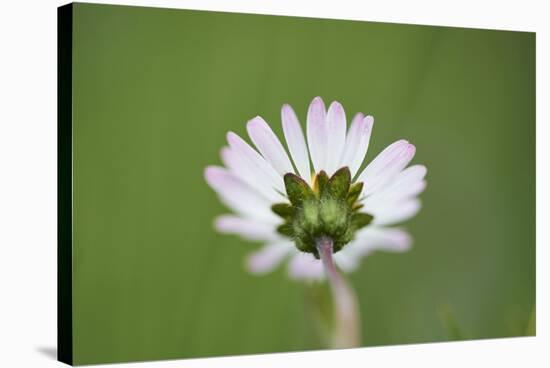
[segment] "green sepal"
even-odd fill
[[[298,216],[299,226],[307,230],[308,231],[312,231],[320,225],[319,212],[320,212],[319,205],[319,201],[308,200],[303,203],[301,210],[300,216]]]
[[[339,240],[340,243],[343,244],[342,246],[352,241],[354,238],[356,230],[351,224],[346,230],[345,232]],[[333,249],[337,249],[336,247]]]
[[[315,255],[317,251],[314,245],[313,245],[309,242],[304,241],[303,239],[299,237],[295,237],[295,244],[298,250],[302,251],[303,252],[311,253]]]
[[[372,222],[373,215],[358,212],[363,206],[358,200],[363,189],[363,183],[351,183],[351,173],[348,167],[342,167],[329,178],[325,171],[320,171],[313,180],[313,189],[303,179],[292,173],[287,173],[284,177],[286,193],[290,203],[277,203],[271,206],[272,211],[283,219],[285,223],[276,228],[279,233],[293,240],[297,248],[301,251],[310,253],[318,259],[319,255],[316,245],[317,240],[322,237],[332,238],[334,254],[339,251],[354,239],[356,232]]]
[[[340,251],[351,239],[348,241],[335,241],[333,245],[333,253],[336,253]]]
[[[362,191],[363,187],[363,182],[356,182],[351,185],[349,191],[347,195],[347,201],[350,206],[353,206],[359,197]]]
[[[348,167],[343,167],[335,172],[326,185],[325,190],[321,193],[325,196],[331,196],[332,198],[345,199],[349,191],[351,182],[351,175],[350,171]]]
[[[285,236],[292,238],[294,237],[294,230],[292,224],[287,222],[277,227],[277,232]]]
[[[295,211],[293,206],[287,203],[278,203],[273,205],[272,204],[271,210],[276,214],[284,219],[289,219],[293,216],[294,212]]]
[[[351,219],[351,223],[354,229],[357,230],[366,226],[372,222],[373,218],[373,216],[369,214],[365,213],[354,213]]]
[[[319,211],[321,222],[321,226],[325,234],[330,234],[333,240],[340,236],[348,226],[349,214],[349,210],[345,202],[331,198],[326,199],[321,199],[319,207]]]
[[[325,171],[323,170],[322,170],[315,176],[313,188],[314,192],[319,196],[325,191],[329,178]]]
[[[288,173],[284,175],[284,181],[287,195],[291,203],[295,206],[299,206],[306,200],[315,197],[314,193],[307,183],[300,177],[292,173]]]

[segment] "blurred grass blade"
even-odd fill
[[[441,304],[438,309],[438,314],[441,321],[443,325],[446,330],[449,340],[462,340],[466,339],[465,335],[462,332],[451,308],[449,304]]]

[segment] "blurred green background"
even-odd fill
[[[516,336],[526,334],[535,303],[535,35],[530,33],[420,26],[83,4],[74,6],[74,351],[76,364],[305,350],[324,348],[316,336],[303,285],[289,280],[284,269],[263,277],[249,276],[242,265],[245,255],[259,245],[213,232],[212,219],[226,211],[202,177],[205,165],[220,164],[218,154],[230,129],[245,137],[245,122],[259,113],[281,134],[279,113],[282,103],[291,103],[304,125],[307,106],[314,96],[342,102],[349,117],[358,110],[375,116],[375,125],[367,160],[397,139],[406,138],[417,146],[416,162],[428,166],[428,190],[422,195],[424,206],[420,214],[405,225],[416,240],[411,251],[403,254],[374,253],[350,279],[360,298],[365,346]]]

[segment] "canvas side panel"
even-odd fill
[[[58,273],[57,277],[58,283],[58,324],[57,329],[58,360],[68,364],[73,364],[72,281],[72,145],[72,62],[73,20],[73,5],[69,4],[58,8]]]

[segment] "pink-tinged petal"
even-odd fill
[[[410,249],[412,243],[412,239],[408,232],[398,228],[388,228],[370,226],[359,231],[356,235],[356,239],[345,247],[340,253],[346,252],[347,256],[358,258],[366,256],[374,251],[383,250],[381,251],[400,252],[404,252]]]
[[[421,208],[421,202],[417,199],[412,199],[389,205],[387,206],[378,206],[376,209],[365,205],[361,210],[367,213],[373,214],[374,218],[372,224],[375,225],[391,225],[403,222],[415,216]]]
[[[305,181],[311,184],[311,173],[308,150],[301,126],[291,106],[285,104],[282,108],[281,113],[281,117],[283,130],[289,151],[299,174]]]
[[[321,261],[316,259],[312,254],[308,253],[298,252],[292,258],[289,263],[288,267],[288,271],[289,275],[292,279],[301,280],[321,280],[325,278],[323,266]]]
[[[227,168],[231,168],[232,163],[233,164],[232,160],[233,154],[232,156],[230,147],[226,146],[224,146],[220,151],[220,157],[223,163]]]
[[[370,138],[374,122],[374,118],[370,115],[365,117],[359,112],[353,119],[346,139],[346,143],[340,164],[341,167],[347,166],[350,169],[352,178],[353,178],[361,166],[369,147]]]
[[[314,98],[309,107],[307,117],[307,137],[310,154],[314,169],[316,173],[322,170],[326,170],[327,158],[328,131],[327,127],[325,106],[322,99],[319,97]]]
[[[360,132],[359,125],[361,124],[365,117],[363,113],[359,112],[353,118],[348,129],[344,148],[339,164],[340,168],[346,166],[352,169],[351,164],[352,158],[354,157],[357,150],[360,146],[359,145]],[[352,179],[354,175],[352,171]]]
[[[246,143],[243,139],[233,132],[229,132],[227,135],[227,140],[232,150],[238,156],[240,161],[247,161],[249,165],[253,167],[255,172],[257,172],[257,176],[263,175],[269,180],[272,187],[282,193],[286,193],[282,176],[278,174],[272,166],[268,163],[265,160],[260,154]]]
[[[270,127],[262,118],[258,116],[248,122],[247,129],[249,136],[256,147],[265,159],[282,177],[287,173],[294,173],[293,168],[288,156],[281,143]]]
[[[223,163],[234,175],[254,189],[272,203],[287,202],[286,198],[273,188],[272,183],[267,176],[258,175],[258,172],[248,159],[242,159],[242,155],[237,154],[236,152],[229,147],[223,147],[220,154]]]
[[[274,221],[277,217],[271,210],[271,203],[257,192],[226,169],[220,167],[210,166],[205,169],[204,175],[207,182],[218,194],[223,203],[236,212],[246,217],[255,218],[262,221]]]
[[[328,143],[326,148],[327,152],[326,163],[327,173],[330,177],[338,168],[344,147],[346,138],[346,127],[347,125],[345,112],[343,107],[339,102],[333,101],[329,107],[327,114],[327,131]]]
[[[400,140],[390,145],[375,158],[363,171],[356,180],[364,183],[362,195],[366,196],[380,189],[392,179],[396,175],[407,166],[414,156],[415,152],[415,146],[409,143],[405,140]]]
[[[352,122],[346,138],[345,148],[339,166],[342,167],[347,166],[350,170],[352,178],[356,175],[364,159],[367,152],[371,135],[374,120],[372,116],[368,116],[364,117],[363,113],[358,113],[354,118]]]
[[[216,217],[214,225],[217,231],[221,233],[238,235],[247,240],[254,241],[272,241],[280,239],[280,237],[276,231],[277,221],[270,222],[260,221],[235,215],[223,215]]]
[[[249,272],[257,274],[264,274],[270,272],[276,268],[293,249],[292,243],[287,241],[270,244],[264,246],[259,250],[250,254],[246,260],[246,266]]]

